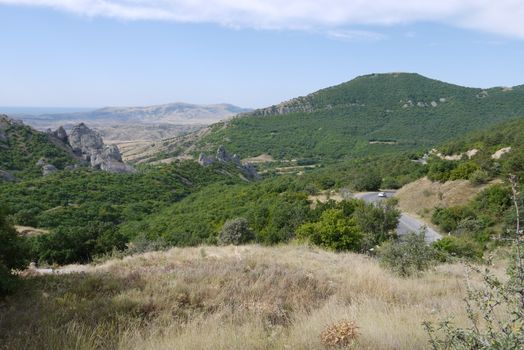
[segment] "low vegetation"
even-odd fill
[[[252,246],[176,248],[167,251],[134,256],[97,265],[64,268],[64,274],[25,277],[18,293],[4,300],[0,314],[0,343],[3,349],[104,349],[326,349],[321,334],[331,326],[340,324],[343,320],[354,321],[358,334],[354,346],[359,349],[427,349],[429,338],[422,326],[423,321],[437,322],[453,314],[456,326],[467,327],[468,320],[464,304],[464,265],[457,263],[440,265],[415,278],[403,278],[383,269],[375,259],[355,253],[334,253],[311,247],[290,245],[273,247]],[[491,268],[496,275],[504,274],[505,263],[497,260]],[[470,284],[481,287],[480,280],[472,275]]]
[[[0,170],[7,170],[18,178],[32,178],[41,176],[42,172],[41,167],[37,165],[38,161],[43,158],[48,160],[50,164],[62,169],[67,165],[78,163],[71,153],[57,143],[54,143],[47,134],[35,130],[28,126],[20,124],[13,124],[0,114],[0,131],[5,137],[5,143],[0,138]]]
[[[22,238],[18,236],[16,231],[7,220],[4,209],[0,207],[0,290],[0,298],[7,293],[13,292],[16,281],[12,273],[12,269],[22,269],[26,267],[28,263],[28,258],[27,246]]]

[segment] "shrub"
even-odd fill
[[[37,215],[39,214],[39,210],[37,208],[34,208],[30,209],[24,209],[19,211],[13,215],[12,214],[12,219],[14,223],[19,225],[36,227],[38,224]]]
[[[380,244],[388,239],[395,237],[395,231],[398,225],[398,220],[400,216],[400,212],[396,207],[397,203],[396,199],[389,199],[375,204],[366,204],[359,206],[355,209],[355,215],[356,221],[361,230],[365,233],[365,240],[362,249],[366,251],[375,246]]]
[[[8,293],[13,290],[15,280],[11,272],[12,269],[21,269],[28,265],[28,250],[23,238],[19,237],[16,231],[7,220],[5,213],[0,207],[0,296]]]
[[[443,182],[447,181],[450,177],[450,173],[456,166],[455,162],[451,161],[444,160],[437,158],[431,158],[428,164],[428,173],[427,175],[430,180],[435,181]]]
[[[244,218],[239,218],[235,219],[226,221],[220,233],[219,242],[221,244],[226,245],[230,244],[237,245],[246,243],[250,241],[254,238],[254,234],[249,227],[248,221]]]
[[[466,206],[462,207],[456,206],[458,207],[442,208],[436,208],[432,216],[432,222],[437,225],[443,230],[447,232],[454,231],[458,227],[459,223],[465,219],[470,218],[475,219],[476,216],[472,209]]]
[[[357,326],[355,321],[343,320],[335,324],[328,326],[320,335],[321,342],[328,347],[334,348],[336,347],[341,348],[345,348],[353,344],[357,339],[359,335]]]
[[[450,172],[449,178],[450,180],[469,179],[472,174],[479,170],[479,166],[475,163],[470,161],[468,162],[460,163],[457,167]]]
[[[358,176],[354,181],[353,185],[354,185],[355,190],[360,191],[378,191],[382,183],[382,178],[376,173],[363,173],[358,175]]]
[[[483,184],[484,184],[488,181],[490,177],[487,171],[486,171],[482,169],[478,169],[469,175],[469,180],[473,185],[477,186]]]
[[[437,251],[445,253],[445,255],[462,258],[475,259],[481,259],[483,255],[483,249],[482,245],[467,238],[458,237],[452,236],[446,236],[439,240],[433,243],[433,246]]]
[[[402,240],[385,242],[379,249],[378,253],[379,259],[382,265],[403,277],[414,275],[426,270],[433,264],[435,257],[435,253],[434,249],[426,244],[425,239],[425,232],[419,233],[411,233],[405,236]]]
[[[323,212],[318,222],[304,224],[298,228],[296,233],[299,238],[309,239],[311,243],[329,249],[337,251],[348,250],[356,251],[360,250],[363,233],[359,228],[354,218],[349,216],[345,215],[343,209],[328,209]]]
[[[38,260],[50,263],[65,264],[79,262],[85,263],[91,261],[94,256],[105,254],[114,250],[123,250],[126,246],[127,238],[118,232],[114,224],[95,221],[85,226],[79,227],[68,227],[60,226],[49,234],[37,236],[33,240],[33,253]]]

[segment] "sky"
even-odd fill
[[[349,80],[360,75],[379,72],[415,72],[436,79],[461,85],[477,87],[524,85],[524,0],[442,0],[438,1],[402,0],[230,0],[0,0],[0,106],[25,107],[68,107],[141,106],[183,101],[197,104],[228,103],[254,108],[267,106]]]

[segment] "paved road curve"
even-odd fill
[[[401,217],[399,219],[399,223],[397,229],[397,233],[400,235],[404,235],[410,232],[419,232],[424,226],[426,230],[425,238],[427,242],[430,243],[438,240],[442,238],[440,234],[431,228],[427,226],[424,222],[417,218],[413,216],[406,213],[401,213]],[[355,195],[356,198],[362,199],[369,203],[374,203],[386,199],[383,197],[379,197],[378,194],[380,192],[369,192],[365,193],[360,193]],[[396,192],[390,191],[385,192],[387,198],[393,197]]]

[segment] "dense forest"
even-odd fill
[[[484,90],[457,86],[426,78],[417,74],[395,74],[377,74],[360,77],[346,83],[319,91],[310,95],[292,100],[286,103],[240,116],[230,121],[214,125],[210,134],[199,141],[199,148],[204,149],[224,143],[233,152],[245,157],[267,153],[277,159],[308,158],[317,158],[323,161],[351,157],[403,152],[409,150],[420,150],[452,139],[472,130],[477,130],[497,123],[524,115],[524,107],[521,102],[524,97],[524,86],[511,89],[495,88]]]

